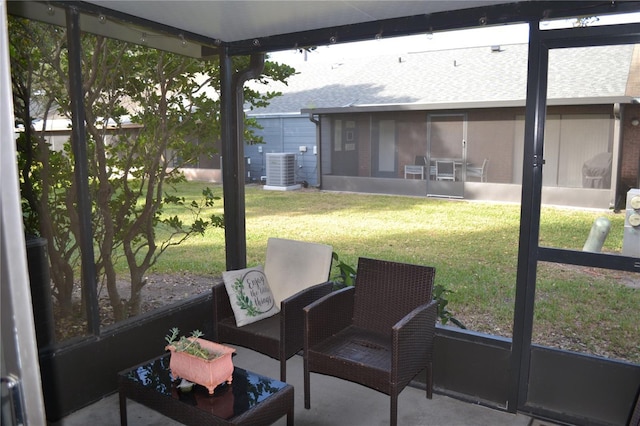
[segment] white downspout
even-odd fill
[[[316,180],[318,188],[322,188],[322,179],[321,156],[321,141],[320,137],[321,135],[321,131],[320,120],[315,117],[313,113],[309,113],[309,120],[315,124],[316,128],[316,143],[314,152],[316,156]]]

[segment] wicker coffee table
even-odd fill
[[[127,426],[126,398],[131,399],[181,423],[189,425],[263,425],[271,424],[283,416],[287,415],[287,426],[294,426],[294,391],[291,385],[239,368],[235,367],[231,385],[220,385],[212,396],[206,389],[198,385],[188,392],[183,392],[178,389],[170,373],[169,364],[169,353],[124,371],[118,374],[121,424]]]

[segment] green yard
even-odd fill
[[[355,265],[360,256],[436,266],[436,282],[450,288],[450,309],[470,330],[511,337],[517,261],[520,205],[500,204],[377,195],[320,192],[315,190],[281,192],[264,190],[258,186],[247,186],[246,191],[247,262],[250,267],[263,262],[267,239],[271,237],[289,238],[330,244],[344,261]],[[540,264],[538,272],[534,342],[640,363],[640,292],[637,275],[568,265]],[[545,208],[542,215],[541,240],[544,246],[581,249],[596,217],[605,216],[611,220],[612,228],[603,251],[621,253],[624,214],[551,208]],[[217,276],[225,269],[224,230],[210,228],[204,238],[197,237],[178,247],[171,248],[152,272],[165,273],[186,272]],[[179,186],[180,194],[197,199],[204,184],[192,182]],[[222,187],[215,186],[216,195],[222,195]],[[222,214],[222,200],[216,206]],[[167,209],[166,214],[178,213]]]

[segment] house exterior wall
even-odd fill
[[[513,170],[515,127],[515,118],[517,114],[524,113],[524,109],[489,109],[470,111],[468,115],[467,163],[480,165],[485,158],[490,160],[487,172],[487,182],[500,183],[510,183],[514,182]],[[498,161],[495,159],[503,159]]]
[[[424,157],[427,150],[427,125],[425,112],[420,111],[415,112],[408,112],[402,115],[398,114],[398,124],[397,128],[398,134],[398,163],[403,166],[398,168],[397,177],[404,178],[404,165],[411,165],[416,163],[416,157]]]
[[[266,175],[265,154],[271,152],[291,152],[296,154],[296,181],[333,190],[350,190],[366,188],[363,192],[426,195],[416,184],[400,191],[397,185],[377,180],[343,188],[345,179],[330,179],[331,184],[322,186],[319,174],[330,176],[351,176],[361,178],[392,178],[404,180],[404,166],[415,164],[417,157],[424,156],[427,151],[427,114],[467,114],[467,163],[472,166],[480,166],[485,158],[489,160],[486,183],[499,184],[502,189],[514,184],[519,187],[522,172],[523,108],[488,108],[463,111],[395,111],[375,113],[341,114],[319,115],[320,131],[318,136],[316,124],[306,115],[287,115],[257,116],[258,123],[264,128],[255,131],[256,135],[261,136],[265,143],[257,145],[245,144],[245,156],[247,160],[247,182],[259,182],[261,177]],[[623,105],[621,124],[622,138],[620,160],[618,199],[622,199],[627,190],[638,186],[640,163],[640,126],[631,125],[632,118],[640,118],[640,104]],[[547,132],[555,133],[544,143],[551,143],[553,138],[561,138],[558,120],[568,116],[608,116],[613,130],[613,105],[572,105],[566,106],[549,106]],[[377,141],[379,137],[379,122],[392,119],[395,123],[396,167],[392,176],[381,174],[376,171]],[[355,159],[351,167],[340,162],[347,152],[335,150],[334,140],[336,136],[333,127],[336,120],[353,123],[355,127]],[[473,199],[500,200],[501,194],[506,194],[504,201],[513,201],[517,190],[493,191],[497,186],[477,185],[469,179],[464,198]],[[203,169],[218,169],[220,160],[218,154],[200,160],[198,168],[188,173],[189,178],[220,181],[219,175],[202,175]],[[547,198],[553,204],[573,203],[577,199],[586,199],[580,190],[580,197],[568,197],[560,184],[557,188],[545,183],[547,192],[564,194]],[[610,208],[605,200],[613,198],[601,193],[592,193],[592,199],[586,207]],[[545,152],[545,177],[551,177],[551,169],[564,166]],[[614,131],[610,131],[607,150],[611,151]],[[300,152],[300,146],[306,147],[306,152]],[[316,137],[318,141],[315,155]],[[617,178],[614,171],[612,179]]]
[[[266,153],[296,153],[296,184],[305,181],[312,186],[318,185],[318,149],[316,145],[316,126],[307,115],[268,115],[254,117],[262,128],[253,130],[255,135],[262,138],[264,143],[246,143],[244,147],[245,165],[244,175],[246,183],[259,182],[266,174]],[[188,179],[218,182],[222,182],[220,148],[220,144],[218,140],[215,153],[201,156],[198,160],[198,164],[191,168],[182,168]],[[305,151],[301,151],[300,147],[304,147]]]
[[[372,148],[371,144],[372,134],[371,122],[369,117],[361,116],[354,120],[356,124],[358,138],[358,145],[356,148],[356,155],[358,155],[358,176],[371,176],[372,172],[371,168],[372,162]],[[346,120],[350,121],[351,117],[347,117]]]
[[[221,162],[220,159],[220,144],[219,142],[214,145],[216,145],[215,152],[206,154],[207,155],[201,155],[198,159],[198,167],[201,168],[220,169]]]
[[[396,120],[397,164],[395,178],[404,178],[404,165],[414,165],[417,157],[424,157],[427,152],[427,111],[410,111],[391,113],[361,114],[355,117],[351,115],[332,116],[331,120],[354,121],[358,125],[358,173],[352,175],[363,177],[375,177],[372,166],[374,160],[372,154],[376,138],[376,123],[382,120]],[[517,115],[524,113],[524,109],[475,110],[468,113],[468,141],[467,162],[480,166],[485,158],[503,158],[508,160],[493,162],[488,172],[492,182],[501,183],[511,183],[513,178],[512,163],[515,132],[514,120]],[[324,123],[323,132],[327,139],[331,139],[332,131],[326,127],[332,124]],[[328,170],[323,169],[323,174],[335,174],[332,169]],[[450,111],[453,115],[459,112]]]
[[[638,188],[640,185],[639,179],[640,171],[640,124],[634,126],[631,122],[635,119],[640,121],[640,104],[631,104],[625,106],[622,118],[622,130],[624,137],[622,147],[622,152],[620,166],[620,192],[625,193],[632,188]]]
[[[314,154],[314,147],[316,147],[316,126],[307,115],[281,115],[267,116],[254,116],[263,129],[254,129],[255,135],[263,138],[264,144],[252,144],[244,146],[245,156],[250,161],[246,166],[249,173],[248,177],[251,182],[259,182],[262,176],[266,176],[266,153],[296,153],[296,183],[301,183],[305,181],[312,186],[318,185],[318,154]],[[304,147],[305,151],[301,151],[300,147]]]
[[[485,159],[489,160],[484,183],[519,187],[521,181],[524,133],[524,107],[503,107],[499,108],[480,108],[472,110],[359,112],[321,115],[322,175],[327,176],[325,189],[338,190],[365,188],[369,191],[382,193],[397,186],[373,178],[395,178],[405,180],[405,165],[415,165],[418,157],[429,157],[429,116],[457,116],[465,120],[466,156],[467,169],[480,166]],[[576,206],[609,208],[615,186],[611,184],[609,178],[603,179],[601,186],[586,187],[583,174],[583,164],[597,153],[614,153],[615,118],[613,105],[589,105],[549,106],[547,113],[548,120],[545,132],[545,187],[548,194],[563,193],[561,197],[549,196],[550,203],[572,205],[578,199]],[[622,158],[621,176],[628,185],[637,181],[640,158],[639,126],[632,126],[630,117],[622,125]],[[395,121],[395,168],[392,175],[377,173],[376,168],[382,138],[381,123],[388,120]],[[347,157],[343,146],[336,148],[336,144],[344,143],[345,133],[343,127],[346,122],[355,123],[357,137],[356,152],[357,157],[351,169],[344,164],[335,165]],[[490,187],[483,189],[469,172],[464,198],[495,200],[495,196],[488,194]],[[346,184],[347,180],[336,177],[350,177],[374,179],[369,183],[361,181],[356,185]],[[632,115],[640,117],[640,106],[626,105],[628,118]],[[579,198],[566,196],[567,190],[582,194]],[[397,193],[415,192],[415,185]],[[508,201],[513,201],[513,191],[509,190]],[[429,180],[430,170],[425,170],[425,180]],[[617,172],[612,172],[611,181],[615,181]],[[379,191],[374,190],[377,181],[380,185]],[[417,179],[413,174],[406,179]]]

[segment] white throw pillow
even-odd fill
[[[276,304],[265,274],[262,266],[255,267],[232,271],[227,271],[223,272],[223,278],[236,321],[238,327],[249,324],[274,315],[280,311],[280,307]]]

